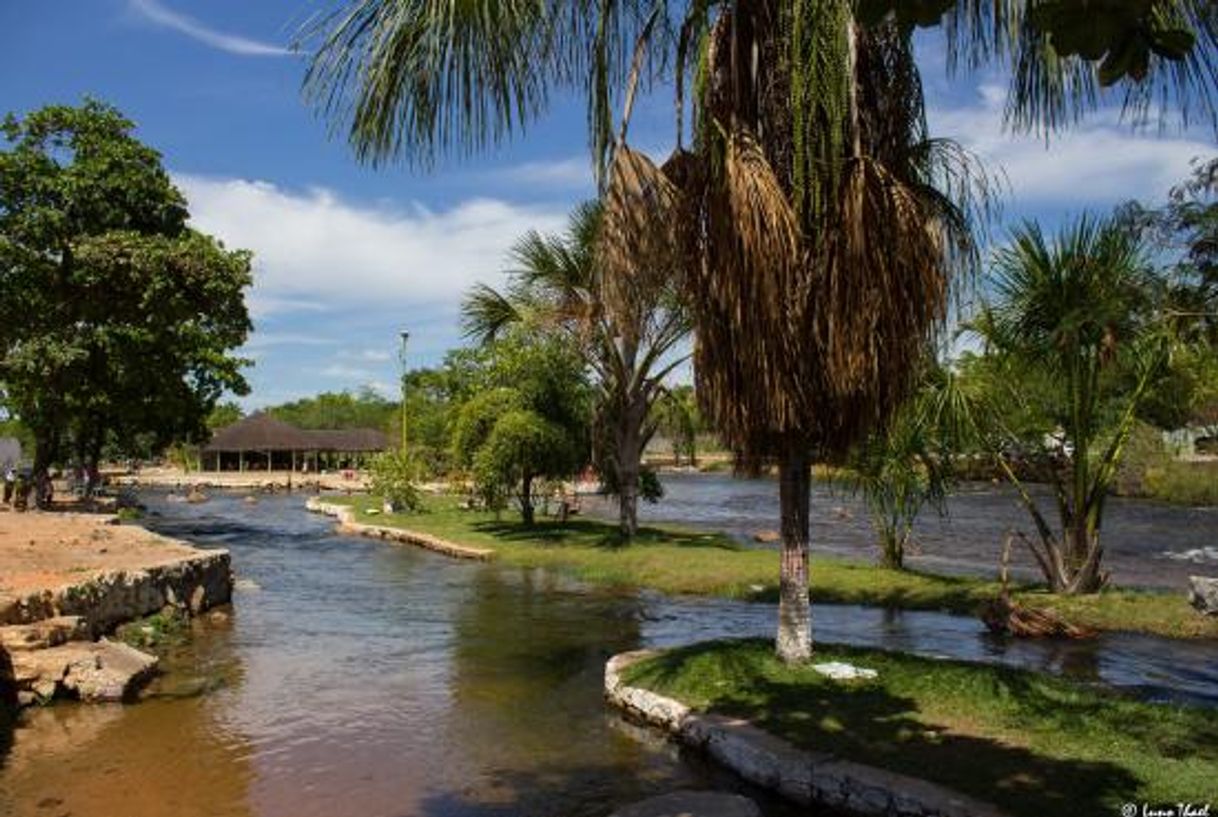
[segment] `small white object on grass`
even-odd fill
[[[848,663],[835,661],[813,665],[813,669],[823,675],[835,680],[848,680],[877,678],[878,674],[876,670],[859,667]]]

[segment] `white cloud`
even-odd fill
[[[381,205],[369,206],[346,202],[329,190],[289,191],[267,182],[179,175],[174,178],[188,199],[193,225],[222,239],[229,248],[247,248],[254,252],[255,281],[250,300],[254,314],[325,309],[404,311],[414,307],[416,314],[434,314],[453,309],[474,282],[499,283],[509,247],[528,229],[553,230],[561,228],[567,219],[562,209],[529,207],[483,198],[469,200],[441,212],[417,206],[405,211]]]
[[[980,156],[991,170],[1003,169],[1009,183],[1010,203],[1021,206],[1056,205],[1107,205],[1128,199],[1157,200],[1189,173],[1189,161],[1196,156],[1213,152],[1212,145],[1181,135],[1159,135],[1132,129],[1127,123],[1121,123],[1115,110],[1102,111],[1064,132],[1053,135],[1047,143],[1043,137],[1005,133],[1001,124],[1006,89],[992,85],[978,87],[978,101],[970,106],[933,108],[928,114],[934,135],[952,137]]]
[[[244,349],[260,349],[278,346],[327,346],[334,345],[335,341],[329,338],[301,333],[264,332],[255,330],[246,344]]]
[[[501,181],[518,185],[531,185],[544,188],[575,189],[587,190],[590,195],[595,185],[590,157],[583,156],[545,161],[532,161],[510,166],[494,172],[494,176]]]
[[[128,0],[129,8],[148,20],[161,26],[175,30],[189,37],[212,47],[231,53],[248,56],[285,56],[292,53],[289,49],[245,37],[220,32],[193,18],[164,6],[159,0]]]
[[[337,379],[365,381],[372,379],[377,375],[370,370],[364,368],[348,366],[343,364],[332,364],[321,369],[319,373],[323,376]]]

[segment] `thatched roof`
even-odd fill
[[[0,469],[6,469],[10,467],[15,467],[22,462],[22,448],[20,442],[16,438],[8,437],[0,437]]]
[[[387,435],[375,429],[303,430],[265,413],[257,413],[234,424],[219,430],[204,450],[208,452],[261,451],[309,451],[364,452],[382,451],[390,447]]]
[[[390,447],[388,436],[379,430],[366,428],[326,430],[309,430],[302,432],[312,441],[310,448],[323,451],[360,452],[384,451]]]
[[[293,426],[277,419],[266,413],[259,412],[217,431],[204,450],[209,452],[310,450],[315,447],[310,436]]]

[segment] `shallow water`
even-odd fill
[[[1113,497],[1106,504],[1102,536],[1105,564],[1118,585],[1172,588],[1184,591],[1189,575],[1218,575],[1218,507],[1191,507]],[[945,573],[995,573],[1006,533],[1014,528],[1034,537],[1030,518],[1008,486],[974,483],[965,485],[949,499],[947,517],[940,518],[932,508],[925,509],[914,526],[919,552],[909,560],[912,566]],[[722,474],[663,474],[665,497],[657,504],[640,503],[640,520],[690,524],[725,531],[748,543],[756,532],[779,528],[777,484],[770,479],[738,479]],[[849,492],[817,482],[813,488],[811,534],[813,551],[859,558],[875,558],[875,536],[864,504]],[[1034,563],[1024,548],[1016,548],[1012,560],[1019,575],[1034,576]],[[616,510],[605,500],[590,497],[587,508],[596,515],[611,516]],[[1031,490],[1050,509],[1050,497],[1040,485]]]
[[[724,636],[771,635],[774,607],[721,600],[622,594],[587,588],[542,572],[450,560],[425,551],[332,533],[332,521],[303,512],[303,497],[269,497],[252,506],[220,494],[204,505],[169,504],[152,497],[152,528],[202,545],[230,547],[241,582],[229,622],[201,624],[192,646],[167,657],[169,673],[151,689],[154,696],[135,706],[58,706],[28,713],[14,734],[0,729],[0,815],[283,817],[409,817],[495,817],[563,815],[601,817],[618,805],[676,787],[740,789],[760,799],[769,817],[793,812],[647,730],[631,726],[602,705],[603,661],[616,651]],[[1218,645],[1115,635],[1084,644],[994,641],[975,620],[938,614],[821,606],[813,612],[816,638],[1036,668],[1122,687],[1147,698],[1218,704]]]
[[[608,655],[646,644],[647,604],[636,597],[586,591],[539,572],[502,570],[368,539],[334,536],[331,520],[304,512],[303,497],[272,497],[248,507],[237,497],[218,496],[200,506],[149,501],[162,515],[149,526],[201,544],[229,546],[241,583],[229,623],[202,625],[191,649],[169,658],[169,673],[148,699],[134,706],[58,706],[26,713],[16,733],[0,732],[0,814],[36,817],[148,817],[157,816],[362,817],[492,817],[562,815],[596,817],[644,796],[684,787],[745,789],[735,777],[682,753],[654,733],[630,726],[602,704],[602,673]],[[771,816],[790,813],[752,790]]]

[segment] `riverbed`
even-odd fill
[[[217,494],[206,504],[169,503],[150,495],[152,529],[201,546],[228,547],[239,578],[231,618],[201,621],[193,644],[166,657],[167,672],[139,705],[86,707],[68,704],[27,712],[15,733],[0,727],[0,815],[282,817],[548,817],[603,817],[619,805],[672,789],[694,787],[743,791],[759,800],[770,817],[792,812],[695,756],[686,755],[651,731],[632,726],[602,705],[602,672],[608,655],[645,646],[667,646],[711,637],[771,635],[776,613],[771,605],[605,591],[542,572],[454,560],[420,549],[334,533],[332,520],[305,512],[303,495],[265,497],[248,505],[239,496]],[[975,620],[938,614],[816,606],[813,619],[816,638],[1046,670],[1092,683],[1115,685],[1146,699],[1218,704],[1216,645],[1115,634],[1084,644],[1009,643],[991,639]]]

